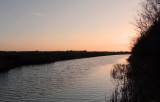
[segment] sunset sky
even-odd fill
[[[37,50],[42,51],[80,50],[95,51],[123,51],[130,50],[129,47],[131,37],[135,34],[134,27],[131,23],[135,22],[134,21],[134,17],[136,16],[137,8],[139,4],[140,0],[0,0],[0,50],[7,51],[27,51],[33,51]]]

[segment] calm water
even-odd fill
[[[0,102],[103,102],[111,97],[112,93],[113,92],[115,87],[115,83],[110,75],[110,71],[113,67],[113,63],[114,64],[121,62],[125,62],[126,58],[130,55],[115,55],[113,56],[108,56],[89,58],[72,60],[64,61],[57,62],[49,64],[41,65],[26,66],[18,68],[11,70],[7,73],[4,73],[0,74]]]

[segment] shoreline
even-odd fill
[[[84,51],[0,51],[0,73],[2,72],[6,72],[10,70],[11,69],[22,66],[29,65],[35,65],[51,63],[59,61],[62,61],[76,59],[86,58],[102,56],[111,55],[115,55],[128,54],[132,54],[129,52],[109,52],[105,51],[101,52],[95,51],[90,52]]]

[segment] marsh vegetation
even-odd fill
[[[160,53],[159,55],[160,49],[160,6],[157,2],[157,0],[146,0],[146,1],[142,3],[142,8],[141,12],[138,13],[138,18],[136,21],[137,28],[139,32],[138,34],[139,34],[138,38],[136,39],[131,52],[132,53],[128,60],[128,64],[119,64],[114,66],[114,70],[112,71],[112,75],[115,79],[119,80],[120,84],[115,91],[112,96],[111,102],[160,102],[160,97],[159,99],[160,93],[160,68],[160,62],[159,64],[160,58]]]

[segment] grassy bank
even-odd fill
[[[0,72],[8,71],[8,70],[19,66],[26,65],[40,64],[49,63],[57,61],[73,59],[83,58],[99,56],[111,55],[124,54],[129,54],[129,52],[95,52],[79,51],[42,51],[19,51],[21,52],[13,51],[0,51]]]
[[[112,75],[114,79],[118,79],[118,81],[120,81],[122,85],[121,86],[123,87],[117,87],[111,98],[111,102],[160,102],[160,62],[160,33],[160,7],[156,0],[145,0],[145,2],[142,2],[142,9],[140,13],[138,13],[139,18],[136,20],[137,24],[136,23],[137,29],[141,30],[140,31],[139,34],[140,34],[137,39],[133,39],[135,40],[133,47],[131,51],[131,55],[128,60],[129,63],[127,65],[121,64],[119,64],[115,66],[113,72],[112,70]]]
[[[114,79],[118,80],[118,87],[116,87],[115,91],[112,96],[111,101],[112,102],[160,102],[160,97],[159,99],[160,93],[160,72],[159,67],[160,69],[160,62],[159,64],[160,58],[140,58],[136,59],[131,56],[129,59],[129,63],[127,64],[119,64],[115,65],[113,70],[111,73],[113,74],[111,74]]]

